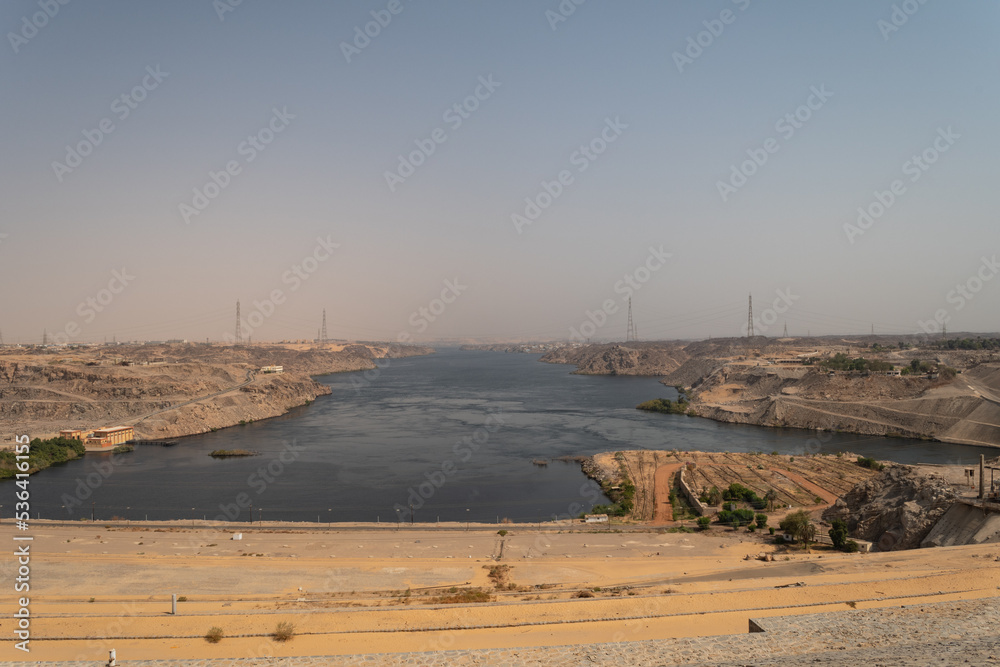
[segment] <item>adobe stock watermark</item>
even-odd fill
[[[966,280],[958,284],[947,293],[945,300],[951,305],[954,312],[960,312],[1000,271],[1000,265],[995,254],[990,257],[983,256],[977,270]],[[938,308],[932,318],[926,321],[918,320],[917,324],[922,334],[938,334],[943,332],[946,325],[951,321],[952,313],[946,308]]]
[[[114,472],[117,466],[125,463],[124,454],[112,453],[106,460],[102,460],[94,466],[94,470],[86,475],[76,479],[76,486],[72,496],[64,492],[60,498],[61,505],[65,508],[67,515],[72,516],[75,508],[83,505],[103,484]]]
[[[208,171],[209,180],[200,188],[194,187],[191,203],[183,202],[177,207],[185,224],[190,224],[192,218],[201,214],[231,183],[233,178],[241,173],[244,165],[251,163],[272,143],[278,134],[282,133],[296,116],[288,112],[286,106],[279,110],[275,106],[272,110],[272,115],[266,125],[237,145],[236,153],[243,158],[242,162],[236,158],[228,161],[219,172]]]
[[[783,290],[779,288],[774,291],[776,295],[770,306],[757,312],[753,320],[754,330],[754,335],[764,335],[778,321],[779,316],[787,312],[801,296],[793,294],[789,286]],[[740,326],[741,335],[745,337],[748,333],[746,323]]]
[[[856,223],[844,223],[843,228],[848,241],[852,245],[882,217],[907,191],[907,186],[903,179],[895,179],[889,185],[887,189],[874,191],[874,200],[867,205],[858,207]],[[901,165],[902,175],[909,176],[909,183],[916,183],[955,143],[961,136],[953,131],[950,125],[946,128],[937,127],[937,135],[931,144],[918,154],[914,154]]]
[[[212,6],[221,22],[224,22],[226,14],[234,11],[242,4],[243,0],[213,0]]]
[[[652,275],[661,269],[673,255],[664,251],[662,245],[657,248],[650,246],[645,261],[629,273],[625,274],[621,280],[617,281],[613,287],[614,293],[621,295],[621,300],[623,304],[646,283],[651,279]],[[571,341],[585,342],[592,337],[607,323],[610,316],[618,312],[620,306],[612,297],[603,301],[600,308],[594,311],[585,310],[585,318],[578,327],[569,327]]]
[[[752,148],[745,150],[748,158],[740,163],[731,165],[730,176],[726,181],[720,180],[715,184],[723,202],[727,202],[729,198],[748,183],[749,179],[755,175],[781,147],[781,142],[773,137],[768,137],[759,148]],[[810,86],[810,93],[804,103],[791,112],[785,114],[775,122],[774,127],[783,141],[787,142],[813,117],[813,113],[820,110],[833,95],[823,83],[818,87]]]
[[[450,135],[443,127],[436,127],[426,138],[414,140],[416,149],[405,155],[398,155],[398,164],[394,171],[385,170],[384,175],[389,191],[393,192],[411,176],[435,153],[438,147],[448,141]],[[493,74],[478,77],[478,83],[473,92],[461,101],[450,106],[443,112],[442,119],[448,126],[452,132],[457,131],[480,107],[481,103],[489,99],[503,83],[493,80]]]
[[[120,294],[137,278],[129,273],[123,266],[121,270],[112,270],[111,275],[106,287],[99,290],[93,295],[88,297],[77,305],[76,312],[85,324],[90,324],[115,300],[116,296]],[[66,344],[80,335],[82,331],[80,323],[76,320],[69,320],[61,330],[54,333],[52,337],[53,342],[58,345]]]
[[[276,479],[283,475],[289,466],[299,460],[304,448],[293,439],[289,441],[282,441],[283,449],[278,455],[265,465],[260,465],[256,471],[246,477],[246,486],[253,490],[257,497],[261,496]],[[243,510],[252,511],[253,498],[248,492],[240,492],[234,498],[232,503],[219,503],[220,514],[215,517],[215,521],[236,521],[241,517]],[[251,523],[253,518],[251,513],[250,518]]]
[[[560,171],[552,181],[541,180],[541,190],[533,197],[526,197],[523,214],[511,213],[511,221],[518,234],[522,234],[524,227],[532,225],[564,192],[566,188],[576,182],[573,170],[565,169]],[[584,173],[598,157],[605,153],[610,145],[618,140],[624,130],[630,127],[617,116],[613,120],[609,117],[605,117],[605,124],[600,133],[586,144],[581,144],[571,155],[569,161],[578,175]]]
[[[66,175],[82,165],[84,159],[93,153],[96,148],[117,129],[114,120],[110,117],[105,117],[96,123],[93,129],[82,130],[83,139],[73,145],[65,145],[66,152],[64,162],[54,161],[50,164],[58,181],[62,183]],[[147,98],[148,94],[157,88],[169,76],[169,72],[162,72],[159,65],[145,67],[146,75],[131,90],[116,97],[110,104],[110,110],[121,123]]]
[[[723,9],[717,18],[703,21],[704,30],[688,37],[686,46],[683,51],[674,51],[672,57],[679,73],[683,73],[685,67],[691,65],[709,49],[724,32],[727,26],[733,24],[739,15],[730,9]],[[751,4],[751,0],[731,0],[741,12],[746,10]]]
[[[30,15],[22,16],[20,29],[17,33],[8,31],[7,37],[15,54],[32,39],[57,15],[62,7],[68,5],[71,0],[38,0],[37,4],[41,10]]]
[[[883,37],[884,41],[888,42],[892,34],[899,31],[919,10],[929,0],[905,0],[898,4],[893,4],[888,20],[882,19],[877,20],[876,25]]]
[[[282,283],[289,286],[289,292],[294,293],[319,270],[320,266],[330,259],[341,244],[333,242],[329,234],[325,237],[316,237],[316,243],[310,252],[283,272],[281,276]],[[253,307],[246,316],[240,320],[241,332],[250,336],[268,320],[276,311],[278,307],[286,302],[287,296],[283,289],[277,288],[272,290],[264,300],[253,300]],[[235,344],[235,334],[227,331],[221,338],[228,344]]]
[[[544,15],[552,31],[556,31],[559,24],[567,21],[569,17],[575,13],[578,7],[584,4],[587,0],[561,0],[554,10],[550,9],[546,10]]]
[[[431,499],[461,468],[460,463],[467,463],[489,440],[491,435],[496,433],[504,424],[501,409],[489,410],[484,423],[471,434],[460,439],[452,448],[453,458],[446,459],[434,469],[424,473],[425,480],[414,487],[409,487],[406,504],[394,503],[393,510],[398,513],[401,519],[412,520],[416,511],[421,509],[427,501]]]
[[[463,292],[468,289],[468,285],[461,284],[460,279],[456,278],[444,280],[440,295],[411,313],[408,319],[410,326],[418,333],[423,333],[439,318],[444,314],[450,305],[454,303]],[[356,394],[360,394],[361,390],[369,386],[379,378],[383,369],[388,368],[391,364],[390,358],[372,360],[376,367],[351,375],[351,384]],[[397,334],[397,343],[406,344],[413,340],[413,334],[407,330]]]
[[[401,0],[389,0],[384,9],[369,11],[373,19],[362,26],[355,26],[353,39],[350,43],[342,41],[339,46],[348,64],[352,63],[352,58],[362,53],[381,32],[391,24],[393,17],[400,14],[405,8]]]

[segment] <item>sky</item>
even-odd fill
[[[10,0],[0,5],[0,115],[0,332],[5,343],[123,340],[231,340],[240,301],[243,335],[256,341],[315,338],[326,311],[328,338],[353,340],[552,339],[626,340],[629,297],[636,334],[641,340],[744,335],[751,293],[756,335],[806,335],[999,330],[1000,297],[995,165],[1000,149],[1000,4],[959,0],[948,2],[714,0],[709,2],[496,1],[264,2],[260,0],[96,1]]]

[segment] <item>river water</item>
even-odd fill
[[[212,519],[249,520],[252,503],[254,520],[407,522],[411,510],[416,521],[529,521],[576,514],[605,499],[576,463],[552,459],[625,449],[672,449],[714,451],[757,451],[796,454],[845,451],[901,462],[973,464],[982,452],[993,457],[995,450],[914,440],[831,434],[727,424],[683,416],[635,411],[637,403],[656,397],[675,398],[677,394],[654,378],[571,375],[572,366],[539,363],[536,355],[442,349],[434,355],[389,360],[376,372],[340,374],[319,378],[333,393],[279,418],[181,439],[176,447],[139,446],[130,455],[88,454],[85,459],[50,468],[31,477],[32,514],[45,518]],[[249,449],[260,453],[256,457],[213,459],[207,454],[216,449]],[[532,464],[533,459],[550,461],[545,467]]]

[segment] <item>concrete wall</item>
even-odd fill
[[[685,496],[687,500],[697,514],[701,516],[714,516],[720,508],[707,506],[699,501],[698,496],[690,487],[685,479],[684,473],[687,466],[681,468],[679,475],[679,485],[682,492]]]

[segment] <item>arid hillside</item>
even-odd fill
[[[1000,447],[1000,358],[993,339],[977,339],[995,346],[957,350],[941,340],[926,341],[915,336],[889,337],[871,336],[773,339],[762,337],[714,339],[692,342],[639,342],[565,346],[542,356],[542,361],[577,365],[577,374],[662,375],[664,384],[689,388],[690,408],[699,416],[727,422],[843,431],[871,435],[895,435],[977,445]],[[912,374],[891,376],[879,371],[839,369],[831,374],[827,363],[837,359],[849,361],[861,359]],[[963,345],[978,342],[965,337]]]
[[[237,348],[220,346],[180,344],[172,345],[111,346],[73,349],[50,348],[33,350],[9,348],[0,353],[0,423],[4,423],[4,444],[8,444],[14,433],[46,438],[65,428],[92,428],[115,425],[133,425],[139,438],[172,437],[200,433],[248,421],[275,417],[330,391],[311,377],[315,375],[375,368],[374,359],[431,353],[431,349],[391,344],[306,346],[272,345]],[[283,366],[281,374],[260,373],[262,366]]]
[[[682,343],[631,342],[626,344],[601,344],[561,347],[546,354],[539,360],[549,363],[560,363],[577,365],[576,373],[604,375],[665,375],[678,369],[688,358]]]

